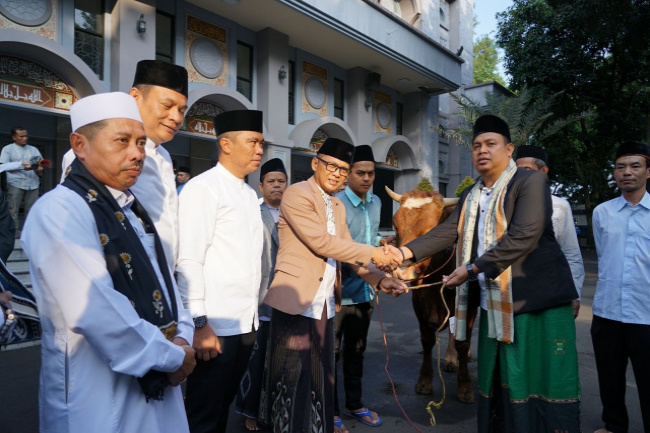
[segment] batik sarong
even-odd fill
[[[264,383],[260,404],[260,421],[276,433],[333,433],[334,376],[333,319],[327,319],[325,308],[319,321],[299,315],[290,315],[274,309],[272,314],[271,327],[264,378]]]

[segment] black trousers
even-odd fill
[[[628,415],[625,403],[626,381],[626,373],[628,358],[631,360],[638,391],[645,433],[650,432],[650,371],[646,364],[650,357],[650,325],[644,325],[630,324],[594,316],[591,328],[591,333],[594,350],[599,383],[600,396],[603,409],[602,416],[606,429],[614,433],[627,433],[629,425]]]
[[[186,397],[185,404],[191,433],[225,433],[227,428],[229,408],[236,394],[238,386],[245,371],[256,339],[256,331],[250,333],[223,337],[219,337],[222,354],[208,361],[197,360],[197,366],[187,380]]]
[[[364,353],[366,349],[368,332],[374,308],[374,299],[369,302],[351,305],[342,305],[341,310],[337,312],[334,320],[335,340],[335,360],[337,365],[341,354],[341,345],[342,343],[343,370],[345,401],[345,408],[352,411],[363,408],[362,397],[362,385]],[[335,415],[340,417],[340,410],[337,391],[335,394]],[[338,389],[338,378],[336,373],[336,381]]]

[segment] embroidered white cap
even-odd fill
[[[142,122],[135,99],[129,94],[121,92],[113,92],[92,95],[80,99],[73,104],[70,109],[70,115],[72,126],[72,131],[76,131],[80,128],[89,124],[104,120],[116,118],[123,118],[130,119]]]

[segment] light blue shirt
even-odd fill
[[[379,239],[378,235],[380,219],[381,202],[378,196],[367,192],[365,203],[348,187],[336,195],[343,203],[346,210],[346,222],[352,238],[356,242],[377,246]],[[342,267],[342,305],[350,305],[368,302],[374,298],[376,291],[346,265]]]
[[[650,195],[646,192],[643,198],[636,206],[632,206],[622,196],[598,205],[593,213],[593,227],[598,259],[598,280],[593,305],[593,314],[608,319],[626,323],[650,325]]]
[[[0,156],[0,163],[4,164],[12,162],[29,162],[35,156],[42,158],[41,154],[36,147],[30,145],[20,146],[14,143],[3,146]],[[34,170],[21,170],[15,171],[7,171],[7,183],[20,189],[27,190],[34,190],[39,188],[39,177]]]

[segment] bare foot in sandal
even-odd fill
[[[250,431],[259,431],[260,429],[257,423],[257,419],[255,418],[246,418],[245,424],[246,428]]]
[[[349,432],[343,424],[342,418],[338,417],[334,417],[334,432],[337,433],[349,433]]]
[[[372,412],[367,408],[366,407],[352,411],[345,409],[344,414],[349,417],[355,418],[367,425],[373,427],[380,426],[383,422],[376,412]]]

